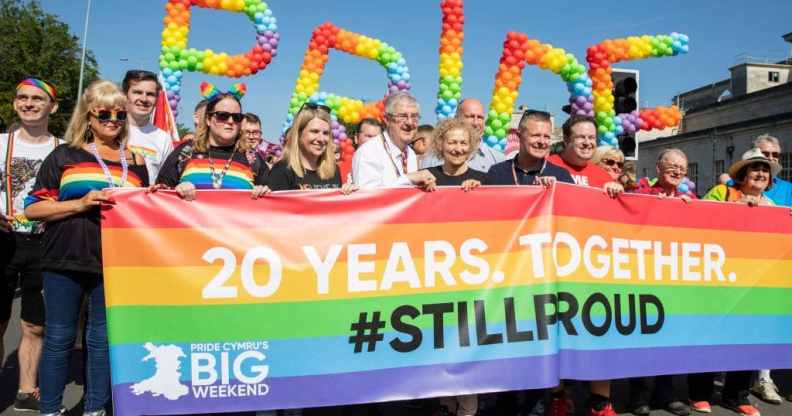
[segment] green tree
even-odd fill
[[[51,117],[50,130],[61,138],[65,131],[72,112],[76,104],[80,69],[81,46],[79,39],[70,33],[69,26],[53,15],[44,12],[37,1],[0,0],[0,51],[0,117],[9,126],[15,118],[11,102],[14,96],[17,83],[26,76],[35,76],[52,83],[56,88],[59,99],[59,111]],[[98,78],[98,70],[96,60],[91,52],[87,52],[85,64],[84,86]]]

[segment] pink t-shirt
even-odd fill
[[[604,169],[589,162],[584,166],[573,166],[568,164],[557,154],[547,158],[548,161],[567,170],[573,178],[576,183],[574,184],[595,187],[601,187],[605,184],[614,180],[611,177]]]

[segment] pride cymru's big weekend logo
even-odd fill
[[[195,399],[214,398],[226,398],[256,396],[266,396],[269,392],[269,386],[264,381],[269,373],[269,366],[265,364],[267,357],[263,351],[268,350],[268,342],[264,341],[237,342],[189,344],[189,356],[185,353],[185,349],[177,345],[156,345],[149,342],[141,346],[149,353],[140,360],[141,365],[149,366],[145,363],[153,361],[155,369],[151,375],[130,386],[131,393],[137,396],[146,395],[163,398],[174,402],[187,395]],[[182,369],[186,358],[187,368]],[[189,374],[190,378],[185,378],[184,374]]]

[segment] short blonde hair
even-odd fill
[[[284,139],[284,148],[283,159],[286,160],[289,166],[296,175],[301,178],[306,174],[300,159],[300,138],[309,122],[315,119],[319,119],[328,123],[328,129],[332,129],[332,120],[330,114],[321,109],[315,109],[307,107],[303,107],[297,114]],[[317,173],[321,179],[325,180],[333,178],[336,172],[335,151],[335,145],[331,134],[325,153],[320,156]]]
[[[481,139],[479,135],[475,133],[473,129],[462,119],[457,118],[447,118],[441,121],[436,127],[433,132],[432,147],[437,157],[441,160],[443,160],[443,146],[444,142],[447,137],[449,132],[456,130],[462,130],[468,138],[470,143],[470,149],[469,155],[477,151],[481,143]]]
[[[108,109],[117,108],[126,109],[127,97],[121,91],[116,84],[105,80],[96,80],[88,86],[79,100],[71,116],[70,121],[65,134],[64,139],[72,148],[82,148],[83,145],[88,142],[87,136],[89,129],[89,116],[90,112],[98,108],[104,108]],[[117,139],[121,143],[125,143],[128,136],[128,130],[127,123],[123,123]]]
[[[620,149],[613,147],[604,145],[606,146],[599,146],[595,151],[591,161],[595,165],[600,163],[604,159],[617,157],[624,161],[624,154]]]

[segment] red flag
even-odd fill
[[[180,140],[177,126],[174,117],[167,99],[167,96],[164,88],[161,88],[155,107],[153,115],[153,123],[155,126],[169,134],[174,142],[179,142]],[[164,85],[161,81],[159,85]]]

